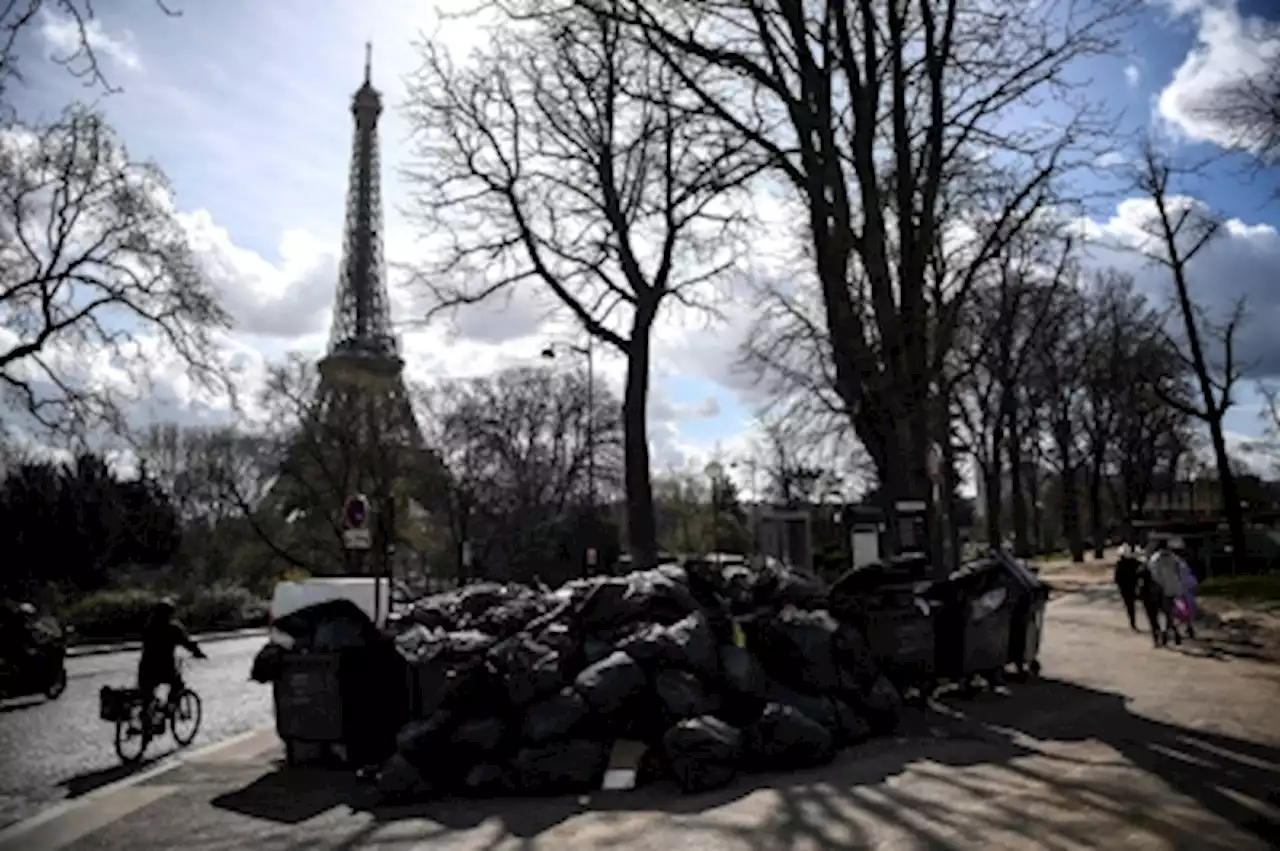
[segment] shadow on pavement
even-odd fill
[[[1280,841],[1280,823],[1250,801],[1273,809],[1280,808],[1280,748],[1210,732],[1170,724],[1130,713],[1125,696],[1048,678],[1037,683],[1031,693],[1042,711],[1028,711],[1016,701],[989,703],[972,708],[972,715],[992,728],[1023,733],[1042,742],[1076,742],[1093,739],[1111,747],[1133,766],[1159,778],[1206,809],[1244,830],[1272,843]],[[1207,847],[1205,836],[1168,835],[1174,847]],[[1066,791],[1088,791],[1086,787],[1061,777],[1047,778]]]
[[[342,805],[350,805],[361,796],[362,790],[350,772],[327,771],[317,768],[281,768],[271,773],[261,776],[248,786],[216,798],[212,802],[216,807],[252,817],[289,825],[301,823]]]
[[[118,764],[106,769],[80,774],[63,781],[59,784],[67,793],[68,797],[75,798],[85,795],[107,785],[123,780],[146,770],[172,754],[171,750],[150,756],[134,764]]]

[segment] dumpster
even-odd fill
[[[956,681],[967,691],[971,691],[974,677],[979,675],[994,686],[1003,682],[1003,672],[1008,660],[1014,606],[1017,601],[1019,588],[1007,570],[1003,569],[998,559],[988,557],[964,565],[935,587],[943,601],[938,624],[938,671],[940,677]]]
[[[287,762],[292,765],[299,760],[299,753],[303,746],[328,746],[342,743],[347,731],[341,688],[341,655],[337,653],[286,653],[280,660],[279,675],[273,684],[277,733],[285,745]]]
[[[1003,550],[995,550],[993,555],[1019,587],[1018,599],[1014,602],[1007,663],[1014,665],[1018,676],[1023,679],[1028,675],[1037,676],[1041,670],[1038,657],[1043,631],[1045,608],[1049,594],[1049,586],[1041,580],[1037,574]]]
[[[927,596],[931,583],[917,583],[908,585],[895,584],[881,587],[867,597],[864,612],[866,637],[871,655],[880,669],[901,692],[918,688],[921,699],[931,694],[936,680],[936,646],[935,611],[939,603]]]

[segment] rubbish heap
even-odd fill
[[[829,590],[818,578],[776,565],[755,569],[694,564],[571,581],[553,592],[519,585],[482,583],[425,598],[397,617],[395,643],[411,669],[411,719],[398,732],[394,754],[383,766],[378,785],[387,796],[414,798],[450,794],[549,793],[597,788],[616,740],[646,742],[653,769],[674,778],[685,792],[703,791],[728,784],[738,771],[809,767],[830,759],[839,747],[894,728],[901,703],[899,692],[874,663],[863,628],[836,619],[826,608]]]

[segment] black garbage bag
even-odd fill
[[[286,649],[280,644],[269,642],[256,655],[252,664],[250,678],[254,681],[260,683],[268,683],[276,681],[281,676]]]
[[[609,642],[596,637],[591,637],[584,640],[582,647],[582,661],[585,666],[593,665],[612,655],[617,649]]]
[[[497,679],[503,683],[507,698],[512,707],[520,708],[555,693],[566,684],[563,661],[559,653],[548,647],[539,644],[526,634],[520,633],[497,644],[487,652],[487,661]]]
[[[515,780],[510,769],[503,765],[482,763],[472,767],[466,774],[462,783],[463,790],[469,794],[477,796],[500,796],[515,791]]]
[[[776,681],[769,680],[764,690],[764,697],[767,703],[778,703],[792,707],[803,713],[808,718],[820,724],[831,733],[836,733],[840,728],[840,720],[835,699],[824,695],[814,695],[798,691]]]
[[[435,596],[416,601],[403,615],[402,622],[406,624],[414,624],[429,630],[438,630],[451,631],[459,628],[458,619],[450,604],[451,600]]]
[[[334,650],[365,646],[377,642],[380,637],[378,629],[359,606],[347,599],[335,599],[307,606],[275,620],[271,626],[292,638],[298,649]]]
[[[457,726],[452,738],[452,743],[455,748],[464,752],[469,756],[489,756],[499,749],[507,733],[507,724],[499,717],[484,717],[466,721]]]
[[[403,726],[396,737],[396,750],[410,762],[419,772],[426,765],[446,755],[452,733],[455,728],[455,715],[446,711],[439,711],[425,719],[412,721]]]
[[[826,611],[806,611],[787,609],[772,617],[756,618],[746,625],[748,644],[770,676],[797,688],[814,693],[827,694],[839,690],[839,676],[834,654],[834,641],[840,625]]]
[[[863,741],[869,737],[872,733],[870,722],[859,712],[843,700],[834,700],[833,702],[839,725],[837,732],[837,740],[844,744],[852,745]]]
[[[608,715],[622,711],[630,700],[643,690],[647,683],[647,676],[639,664],[623,651],[616,651],[606,658],[584,669],[575,679],[575,687],[595,712]]]
[[[862,708],[873,732],[881,735],[889,733],[896,729],[903,704],[900,692],[887,677],[878,676],[862,700]]]
[[[535,635],[534,639],[538,644],[556,652],[566,661],[576,657],[580,650],[580,637],[570,624],[555,622],[542,627]]]
[[[756,571],[752,587],[755,605],[775,608],[790,605],[800,609],[816,609],[825,608],[830,590],[825,582],[812,573],[774,561],[768,561]]]
[[[763,696],[768,685],[768,677],[753,653],[748,649],[734,645],[725,645],[719,648],[721,671],[720,680],[729,691],[736,695]]]
[[[599,577],[588,580],[575,580],[562,588],[558,595],[569,591],[576,602],[575,606],[582,626],[591,633],[622,626],[646,618],[643,610],[644,600],[630,594],[630,585],[627,577]]]
[[[537,594],[531,588],[515,583],[504,583],[482,582],[464,586],[443,596],[452,598],[452,604],[455,611],[461,616],[476,618],[516,600],[530,599]]]
[[[876,663],[871,653],[864,634],[851,624],[841,623],[834,642],[834,649],[838,672],[838,693],[845,696],[860,696],[869,689],[879,673]]]
[[[670,646],[662,660],[665,664],[690,671],[708,679],[715,678],[718,670],[718,656],[715,635],[707,616],[700,612],[695,612],[666,628]]]
[[[648,670],[652,670],[666,659],[672,658],[675,654],[675,645],[667,628],[660,624],[653,623],[645,625],[617,644],[617,649],[625,652]]]
[[[418,800],[434,794],[435,789],[402,754],[393,754],[383,765],[378,775],[377,790],[384,803],[392,804]]]
[[[610,745],[602,742],[583,739],[570,739],[520,749],[510,763],[519,791],[530,793],[572,792],[598,788],[609,759]]]
[[[744,728],[754,722],[768,702],[766,695],[770,681],[752,654],[746,649],[731,644],[720,647],[721,674],[719,681],[723,689],[721,704],[718,716],[733,725]]]
[[[733,780],[742,749],[743,737],[739,730],[712,716],[702,716],[681,721],[666,732],[662,740],[662,749],[668,768],[683,791],[687,793],[696,793],[723,787]]]
[[[548,610],[549,606],[545,598],[537,595],[531,594],[515,598],[480,613],[468,621],[476,628],[501,639],[510,638],[526,628],[529,624]]]
[[[534,745],[568,737],[583,720],[589,715],[590,709],[584,698],[572,687],[565,687],[559,694],[530,706],[526,710],[523,721],[522,734],[524,741]]]
[[[793,707],[770,702],[749,730],[747,736],[747,748],[750,765],[758,769],[795,769],[816,766],[828,761],[834,753],[834,742],[831,733],[820,724]]]
[[[689,672],[675,669],[666,669],[659,672],[654,679],[654,690],[665,717],[670,724],[684,719],[713,714],[719,707],[719,702],[714,695],[710,694],[696,675]]]
[[[625,597],[628,606],[634,606],[645,620],[662,624],[670,624],[697,610],[698,604],[689,589],[687,577],[682,569],[674,566],[632,572],[626,577],[628,588]]]

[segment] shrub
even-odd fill
[[[193,632],[220,630],[230,630],[265,624],[267,613],[266,603],[244,587],[217,585],[196,591],[180,610],[180,616],[185,626]]]
[[[99,591],[84,597],[72,604],[65,613],[66,624],[75,628],[75,639],[85,641],[107,641],[135,639],[140,637],[152,609],[161,597],[151,591],[139,589]]]
[[[153,606],[161,599],[161,595],[149,590],[129,589],[96,592],[80,599],[65,611],[65,623],[75,628],[75,639],[82,642],[101,642],[135,640],[140,638]],[[216,586],[198,590],[178,602],[178,617],[186,628],[194,634],[211,631],[236,629],[266,625],[269,605],[265,601],[240,586]]]

